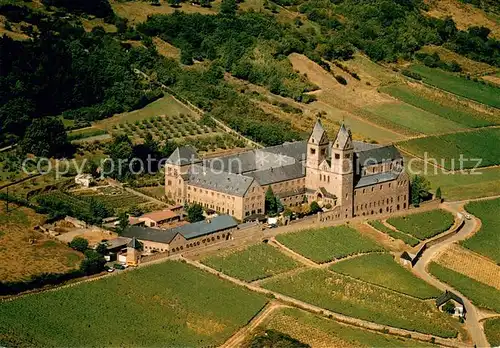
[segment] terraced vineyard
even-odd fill
[[[484,327],[485,333],[487,337],[488,341],[491,345],[493,347],[500,346],[500,318],[496,318],[494,319],[490,319],[485,322]]]
[[[202,260],[203,263],[219,271],[240,279],[249,282],[264,278],[299,267],[298,263],[282,253],[275,248],[266,244],[258,244],[242,250],[234,251],[224,251],[217,255],[206,258]]]
[[[447,230],[454,224],[454,218],[452,214],[443,210],[433,210],[425,212],[398,217],[389,218],[387,222],[398,229],[398,230],[411,235],[422,240],[430,238]]]
[[[412,236],[402,232],[393,230],[382,223],[381,221],[376,220],[374,221],[369,221],[368,224],[370,225],[381,232],[385,233],[392,237],[392,238],[401,240],[405,243],[411,246],[413,246],[417,245],[420,241],[419,239],[415,238]]]
[[[500,228],[500,217],[499,213],[500,207],[500,198],[498,199],[488,200],[471,202],[466,205],[466,210],[470,212],[481,220],[482,223],[480,231],[470,238],[462,242],[463,246],[487,257],[488,257],[498,264],[500,263],[500,235],[498,232]]]
[[[215,346],[221,344],[238,329],[246,324],[267,302],[266,298],[224,281],[212,275],[180,262],[170,261],[56,291],[37,294],[0,304],[0,341],[8,346],[71,346],[78,342],[90,346]],[[120,308],[120,315],[113,309]]]
[[[397,263],[392,255],[388,254],[384,254],[374,253],[375,254],[362,255],[349,260],[341,261],[330,266],[330,270],[359,279],[366,282],[378,285],[403,293],[423,299],[433,298],[439,296],[441,292],[428,284]]]
[[[278,235],[276,239],[289,248],[318,263],[322,263],[355,254],[373,251],[383,251],[383,248],[373,240],[360,234],[357,230],[347,226],[340,226],[325,228]]]
[[[487,128],[468,132],[464,132],[421,138],[412,139],[398,144],[401,148],[421,158],[425,156],[434,163],[450,170],[459,170],[475,168],[476,166],[483,167],[496,165],[500,164],[500,147],[496,146],[500,140],[500,129],[496,128],[490,129]],[[461,155],[463,159],[463,165],[460,164]]]
[[[263,282],[262,286],[266,288],[336,312],[374,322],[443,337],[455,337],[457,333],[457,322],[445,314],[438,311],[433,303],[427,302],[396,293],[392,291],[325,270],[312,269],[286,277],[278,279],[272,279]]]

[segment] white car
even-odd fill
[[[471,216],[469,214],[465,214],[465,218],[468,220],[471,220]]]

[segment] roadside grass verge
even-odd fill
[[[386,221],[390,224],[398,229],[398,230],[411,235],[419,239],[424,240],[430,238],[447,230],[453,225],[454,221],[453,215],[445,210],[438,209],[430,211],[403,216],[390,218]]]
[[[465,209],[480,219],[482,223],[480,230],[470,238],[461,242],[461,245],[467,248],[492,259],[495,263],[500,264],[500,198],[495,199],[471,202],[466,205]]]
[[[360,253],[375,251],[383,251],[383,248],[373,240],[363,235],[356,230],[348,226],[344,225],[342,226],[330,227],[312,230],[300,231],[293,233],[279,235],[275,238],[287,247],[304,256],[318,263],[328,262],[333,260]]]
[[[264,281],[263,287],[335,312],[381,324],[434,335],[442,337],[457,337],[457,322],[447,315],[438,311],[433,302],[416,299],[326,270],[311,269],[283,278]]]
[[[420,240],[410,235],[403,233],[399,231],[395,231],[391,229],[384,225],[381,221],[377,220],[373,220],[375,221],[369,221],[368,224],[379,231],[387,234],[392,237],[392,238],[401,240],[406,244],[412,246],[412,247],[416,245],[420,242]]]
[[[449,170],[459,170],[491,166],[500,164],[500,147],[496,145],[500,143],[500,128],[484,128],[479,130],[419,138],[413,139],[398,143],[398,146],[412,154],[421,158],[427,157],[432,162]],[[463,159],[461,166],[460,162],[461,155]]]
[[[498,124],[482,118],[469,112],[466,112],[458,108],[454,108],[439,102],[436,100],[432,100],[421,95],[414,89],[405,84],[406,85],[394,85],[383,87],[380,90],[406,103],[418,108],[446,119],[471,128],[491,126],[492,125]],[[444,129],[437,129],[437,131],[444,132]]]
[[[243,250],[233,251],[225,251],[217,255],[205,258],[201,262],[212,268],[236,278],[249,282],[265,278],[277,274],[291,270],[300,266],[296,261],[288,257],[275,248],[267,244],[262,243],[257,245],[251,246]]]
[[[425,83],[455,94],[496,108],[500,108],[500,88],[474,81],[439,69],[435,69],[420,65],[413,65],[408,69],[420,75]]]
[[[477,306],[495,311],[495,312],[500,313],[500,291],[492,287],[464,275],[442,266],[432,261],[429,266],[429,270],[431,274],[440,280],[448,284],[460,292]]]
[[[247,323],[267,302],[266,298],[181,262],[168,261],[150,266],[55,291],[40,293],[3,303],[0,307],[0,341],[15,346],[73,346],[77,341],[84,345],[93,346],[209,346],[220,345],[236,331]]]
[[[441,294],[439,290],[420,279],[395,261],[392,255],[375,253],[360,256],[333,264],[329,269],[335,272],[350,276],[363,281],[381,286],[396,291],[422,299],[427,299],[436,297]]]

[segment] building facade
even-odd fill
[[[199,203],[206,209],[233,216],[239,220],[249,220],[256,216],[265,214],[265,193],[270,186],[284,206],[292,207],[315,201],[328,210],[333,211],[336,218],[350,218],[356,216],[366,216],[397,211],[407,209],[409,204],[409,179],[404,170],[403,159],[398,150],[392,145],[386,146],[353,141],[351,132],[342,124],[333,141],[330,140],[319,119],[315,125],[308,140],[289,143],[257,150],[248,151],[235,155],[203,160],[198,157],[194,149],[187,147],[177,148],[167,160],[165,167],[165,192],[167,197],[179,204]]]

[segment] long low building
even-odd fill
[[[162,229],[140,226],[130,226],[122,233],[122,237],[132,238],[134,237],[142,243],[143,247],[143,252],[149,253],[160,252],[167,252],[170,254],[174,254],[215,243],[232,239],[233,232],[238,229],[238,223],[231,215],[220,215],[210,219],[185,225],[170,229]]]

